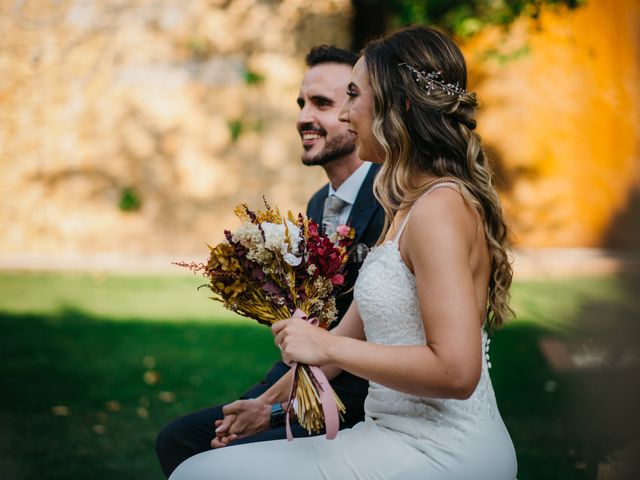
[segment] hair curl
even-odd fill
[[[509,306],[509,290],[512,280],[512,269],[508,253],[508,231],[503,217],[501,204],[492,182],[492,172],[482,147],[479,135],[475,133],[477,101],[475,93],[464,92],[459,95],[451,95],[437,87],[428,92],[420,82],[416,82],[409,69],[398,66],[405,62],[424,72],[440,72],[446,83],[458,84],[466,91],[467,73],[465,61],[460,49],[449,35],[432,27],[416,26],[404,29],[369,43],[363,51],[373,93],[372,133],[384,152],[384,162],[373,189],[390,220],[402,206],[414,203],[425,190],[425,186],[416,186],[412,180],[418,172],[428,172],[438,177],[451,179],[459,184],[465,200],[475,207],[481,217],[491,257],[491,269],[489,282],[486,319],[490,328],[499,326],[514,313]]]

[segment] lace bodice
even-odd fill
[[[426,398],[405,394],[371,382],[365,405],[365,414],[380,426],[406,435],[421,450],[428,450],[442,442],[441,447],[445,444],[462,442],[481,421],[494,419],[497,414],[496,402],[488,371],[490,366],[488,353],[490,341],[483,327],[482,332],[482,370],[479,382],[472,396],[465,400]],[[388,241],[373,249],[364,262],[355,286],[354,297],[364,324],[367,341],[375,344],[396,345],[425,345],[428,341],[425,336],[416,289],[415,278],[402,259],[396,241]]]

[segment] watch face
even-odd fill
[[[282,427],[285,423],[286,414],[279,403],[274,405],[272,405],[271,412],[270,420],[270,424],[271,428],[277,428]]]

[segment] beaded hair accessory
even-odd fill
[[[458,85],[458,81],[454,84],[450,83],[445,83],[441,71],[435,71],[428,73],[424,71],[420,71],[413,66],[407,63],[400,63],[397,67],[405,67],[410,71],[415,82],[419,86],[423,84],[429,96],[434,88],[442,89],[449,96],[457,95],[461,97],[469,92]]]

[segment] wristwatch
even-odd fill
[[[285,412],[280,403],[276,403],[271,406],[270,425],[271,429],[282,427],[285,423],[286,412]]]

